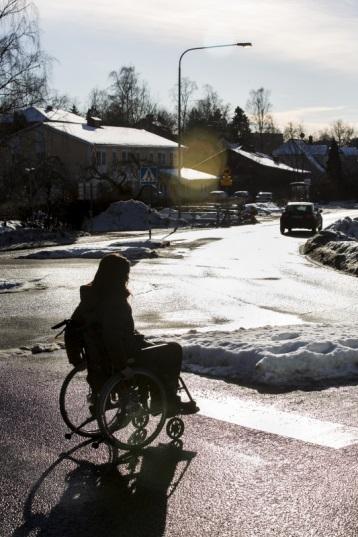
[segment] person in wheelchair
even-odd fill
[[[91,389],[94,405],[99,392],[106,381],[113,373],[121,371],[126,374],[130,365],[143,367],[151,371],[158,376],[165,386],[168,403],[168,415],[195,413],[199,410],[194,401],[182,402],[177,394],[178,382],[182,364],[182,348],[177,342],[171,342],[160,344],[153,344],[146,341],[143,335],[135,330],[131,307],[128,301],[130,293],[127,286],[130,272],[130,263],[125,257],[119,254],[110,254],[103,257],[99,264],[98,269],[92,282],[80,288],[80,303],[72,315],[72,320],[81,327],[86,353],[88,374],[87,379]],[[156,412],[156,401],[153,393],[151,411]]]

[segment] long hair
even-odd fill
[[[130,293],[127,287],[130,269],[130,263],[126,257],[116,253],[110,254],[103,257],[100,262],[96,273],[91,285],[98,297],[107,296],[110,294],[120,294],[123,296],[128,297]]]

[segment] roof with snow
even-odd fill
[[[31,106],[24,109],[17,110],[16,112],[24,117],[28,123],[56,122],[77,123],[82,123],[87,122],[85,118],[73,113],[64,110],[58,109],[54,109],[46,111],[45,109],[35,106]],[[1,122],[12,123],[14,119],[14,114],[7,114],[2,117]]]
[[[302,140],[292,139],[283,144],[275,150],[274,150],[273,154],[278,156],[291,155],[295,155],[305,153],[314,156],[327,157],[329,150],[329,145],[325,144],[308,144]],[[358,148],[349,146],[344,146],[339,148],[339,151],[345,156],[349,156],[358,157]]]
[[[172,149],[177,148],[177,143],[155,134],[149,132],[143,129],[137,129],[133,128],[108,126],[94,127],[90,126],[85,123],[80,124],[70,123],[62,123],[47,123],[46,127],[60,132],[94,145],[102,145],[136,147],[170,148]]]
[[[285,171],[297,173],[306,174],[311,173],[306,170],[296,169],[284,164],[276,162],[268,156],[260,153],[254,153],[242,150],[239,145],[236,147],[230,147],[231,150],[240,155],[255,162],[260,165],[280,170]]]
[[[189,168],[181,168],[181,178],[189,181],[202,180],[217,180],[218,177],[210,174],[193,169]],[[168,168],[160,170],[167,175],[171,175],[177,177],[178,173],[177,168]]]
[[[308,153],[313,156],[323,156],[327,155],[328,150],[328,146],[325,144],[308,144],[300,139],[291,139],[283,144],[273,151],[273,154],[278,156],[285,155],[293,155],[302,154],[302,152]]]
[[[280,147],[273,151],[274,156],[285,156],[304,155],[313,167],[317,169],[319,172],[324,173],[326,168],[317,160],[317,157],[326,157],[328,150],[328,146],[324,144],[317,145],[315,144],[307,144],[302,140],[298,140],[292,139],[287,142],[281,145]]]

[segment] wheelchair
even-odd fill
[[[130,367],[129,374],[118,373],[110,377],[105,383],[98,396],[94,398],[87,380],[87,366],[85,358],[81,363],[72,369],[63,382],[60,392],[59,400],[60,410],[63,420],[70,431],[64,435],[68,440],[75,434],[87,438],[93,438],[92,446],[97,448],[101,442],[106,442],[117,448],[126,451],[140,450],[154,441],[165,427],[166,432],[170,439],[177,441],[184,434],[184,421],[180,415],[172,415],[169,411],[166,390],[161,380],[150,371],[144,368]],[[178,393],[184,392],[189,401],[196,405],[183,379],[179,376]]]

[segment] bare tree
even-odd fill
[[[192,107],[190,103],[193,95],[198,89],[196,82],[192,80],[188,77],[183,77],[181,80],[181,122],[182,130],[185,130],[190,110]],[[171,91],[171,97],[175,104],[176,117],[178,114],[178,84],[176,84]]]
[[[297,139],[301,137],[301,136],[304,132],[304,128],[302,124],[300,123],[295,123],[291,121],[289,122],[288,122],[283,131],[284,140],[287,141],[291,139]]]
[[[246,109],[250,116],[251,121],[256,131],[260,134],[267,132],[267,128],[272,124],[272,117],[270,114],[272,107],[270,100],[270,92],[262,87],[258,89],[250,91],[249,98],[246,105]]]
[[[89,100],[89,109],[93,110],[100,118],[105,119],[109,109],[110,105],[110,101],[108,93],[106,90],[102,90],[98,88],[95,88],[90,91],[88,102]]]
[[[151,99],[149,90],[145,82],[141,82],[134,66],[124,66],[118,71],[112,71],[109,76],[112,82],[109,95],[110,101],[109,115],[114,122],[127,126],[135,126],[138,121],[147,115],[155,113],[156,107]]]
[[[32,3],[26,0],[0,0],[0,112],[6,112],[18,107],[25,106],[43,101],[46,92],[47,72],[50,60],[41,50],[37,17],[35,9]]]
[[[349,144],[351,140],[354,136],[354,128],[348,124],[344,123],[340,118],[332,124],[330,129],[331,137],[335,139],[339,147],[344,146]]]
[[[62,94],[55,90],[48,91],[46,98],[46,105],[51,107],[54,109],[59,109],[63,110],[70,111],[75,107],[77,110],[78,103],[78,99],[74,98],[67,94]]]

